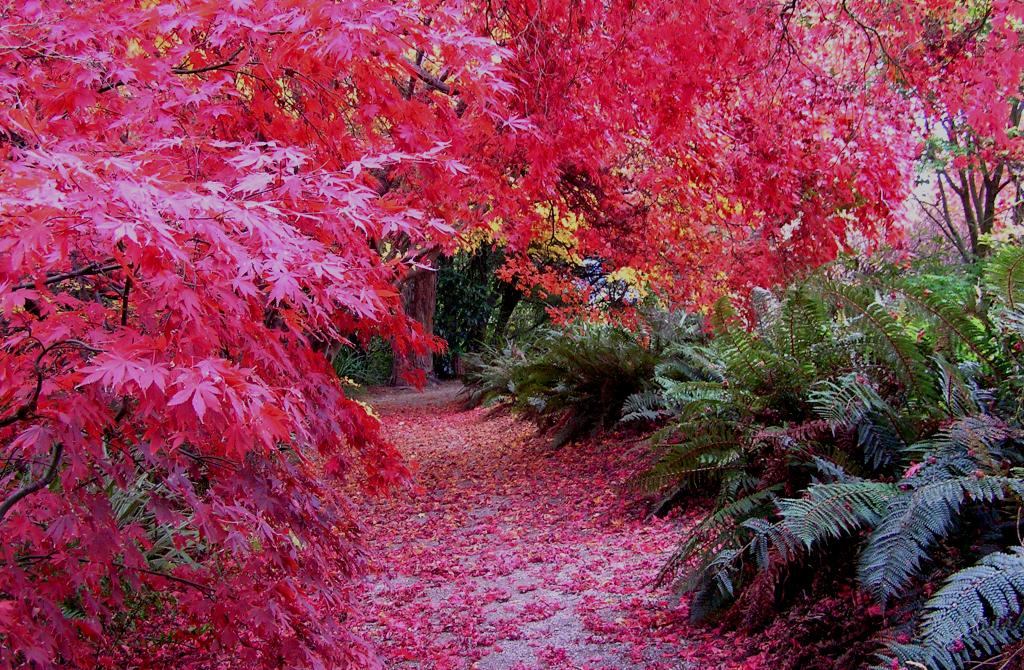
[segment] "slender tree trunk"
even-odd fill
[[[1024,182],[1018,178],[1014,180],[1016,194],[1014,203],[1012,209],[1012,223],[1016,226],[1024,225]]]
[[[401,290],[403,306],[407,315],[422,325],[425,334],[433,336],[437,291],[437,273],[432,271],[418,273],[403,284]],[[408,383],[407,375],[418,375],[421,371],[429,381],[433,376],[433,354],[429,352],[423,354],[412,354],[406,357],[396,355],[392,372],[392,385],[402,385]]]
[[[503,341],[510,318],[516,307],[521,300],[523,296],[522,292],[512,283],[502,284],[499,311],[492,338],[492,344],[499,344]]]

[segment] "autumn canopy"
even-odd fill
[[[588,293],[577,274],[583,260],[630,273],[665,303],[698,307],[729,291],[771,285],[846,251],[896,243],[928,127],[952,117],[978,141],[962,169],[1024,153],[1020,138],[1004,133],[1024,62],[1018,43],[1024,8],[1019,2],[686,0],[328,1],[289,0],[56,2],[16,0],[0,9],[0,537],[0,667],[61,662],[72,667],[172,667],[343,667],[370,663],[371,652],[347,627],[348,586],[364,566],[358,524],[342,491],[350,484],[382,492],[409,476],[372,415],[339,387],[324,351],[379,335],[408,360],[443,345],[403,310],[403,299],[439,257],[470,245],[496,244],[505,250],[504,278],[584,308]],[[126,609],[152,627],[125,625]]]

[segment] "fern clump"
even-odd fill
[[[642,428],[652,426],[653,465],[633,481],[655,499],[653,514],[662,515],[696,497],[710,508],[667,560],[659,579],[688,597],[691,617],[701,619],[784,608],[802,594],[813,598],[846,591],[877,619],[875,646],[883,667],[961,669],[1024,640],[1024,564],[1019,513],[1024,506],[1024,366],[1017,352],[1024,350],[1024,250],[1006,246],[976,273],[916,274],[878,264],[861,272],[834,266],[779,291],[756,289],[743,307],[722,298],[702,319],[660,319],[634,330],[582,323],[547,335],[529,346],[489,352],[468,375],[467,386],[479,400],[502,400],[552,434],[556,445],[621,420]]]
[[[609,428],[619,421],[627,404],[634,418],[660,419],[668,413],[667,408],[645,404],[644,393],[652,388],[658,367],[670,375],[669,367],[676,363],[678,372],[686,362],[672,353],[685,343],[699,341],[703,336],[699,321],[687,315],[652,314],[635,329],[605,324],[578,324],[546,334],[524,347],[510,345],[506,348],[489,350],[469,362],[465,381],[467,398],[471,403],[507,401],[514,410],[537,424],[541,430],[551,435],[551,447],[556,448],[601,428]]]
[[[691,597],[690,612],[696,618],[712,617],[744,601],[741,595],[764,574],[787,588],[773,590],[777,599],[792,591],[804,564],[848,565],[852,587],[871,599],[892,625],[917,632],[894,643],[895,631],[879,635],[883,667],[960,669],[1024,638],[1024,551],[1019,546],[1019,511],[1024,505],[1022,406],[1024,372],[1016,353],[1024,343],[1024,250],[1007,247],[982,270],[983,283],[964,277],[907,276],[896,272],[809,278],[775,297],[760,292],[747,319],[724,300],[710,314],[714,333],[710,342],[687,346],[679,360],[700,361],[681,379],[658,371],[655,390],[629,400],[627,418],[668,419],[651,441],[659,460],[638,482],[661,494],[658,512],[692,494],[714,498],[713,509],[688,535],[667,563],[661,577]],[[930,583],[945,584],[929,598]]]

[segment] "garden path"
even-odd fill
[[[378,647],[386,668],[420,668],[434,670],[620,669],[684,670],[757,668],[756,659],[737,660],[731,638],[687,624],[685,605],[672,608],[664,591],[650,588],[654,577],[683,531],[686,520],[645,520],[645,508],[624,490],[631,471],[621,441],[591,441],[569,446],[551,455],[529,425],[511,416],[483,409],[462,410],[457,399],[458,385],[444,384],[426,391],[380,390],[368,397],[391,439],[415,468],[415,490],[360,503],[374,566],[364,594],[364,617],[356,626]]]

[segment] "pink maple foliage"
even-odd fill
[[[394,285],[412,259],[380,253],[385,240],[401,238],[420,244],[450,236],[442,210],[466,185],[459,153],[492,121],[502,87],[494,43],[466,32],[456,7],[428,26],[415,2],[243,2],[21,2],[4,5],[0,37],[0,521],[0,666],[126,667],[132,665],[340,667],[372,664],[371,655],[346,624],[350,607],[340,589],[363,568],[357,524],[337,483],[355,473],[369,490],[386,488],[408,474],[364,407],[344,396],[323,350],[356,338],[383,335],[401,352],[433,345],[403,314]],[[403,93],[415,49],[440,52],[459,73],[460,96],[475,103],[468,114]],[[404,188],[381,189],[383,179],[403,180]]]

